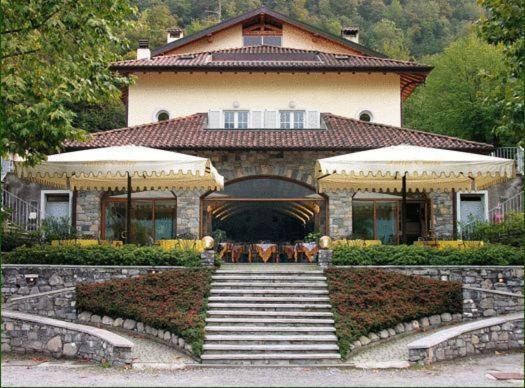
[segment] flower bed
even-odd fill
[[[193,250],[185,250],[179,249],[165,250],[158,247],[138,247],[134,245],[125,245],[122,247],[115,247],[107,245],[81,247],[68,245],[62,246],[40,245],[29,247],[20,247],[9,253],[2,259],[5,264],[43,264],[66,265],[112,265],[131,266],[136,265],[173,266],[200,266],[200,257],[199,253]]]
[[[364,248],[354,247],[336,247],[333,251],[333,265],[523,265],[523,253],[521,249],[513,247],[502,245],[491,244],[486,246],[468,249],[441,249],[414,246],[398,245],[389,245],[373,246]]]
[[[336,323],[336,331],[342,356],[346,357],[351,344],[369,333],[395,327],[397,324],[429,316],[445,313],[460,313],[462,309],[462,287],[460,282],[447,282],[372,269],[360,268],[330,268],[324,271],[328,281],[329,294]]]
[[[207,269],[194,268],[169,271],[127,279],[112,280],[104,283],[81,284],[76,287],[77,301],[77,311],[88,311],[102,316],[106,315],[113,318],[122,317],[139,321],[156,329],[169,331],[181,337],[192,346],[192,352],[197,356],[201,355],[204,334],[206,302],[210,289],[212,271]]]

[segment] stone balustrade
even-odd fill
[[[489,318],[464,324],[439,331],[433,334],[408,344],[410,364],[430,364],[437,361],[450,360],[459,357],[477,354],[493,350],[500,350],[519,349],[523,348],[523,312],[504,316]]]
[[[86,359],[113,366],[131,364],[133,343],[118,335],[102,329],[15,311],[2,310],[2,323],[1,346],[2,352],[14,352],[18,353],[33,352],[40,352],[57,358],[65,357]]]

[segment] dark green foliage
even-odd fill
[[[8,230],[6,228],[1,235],[1,252],[9,252],[19,247],[26,246],[31,246],[37,244],[41,242],[42,236],[39,231],[29,232],[24,232],[17,228],[12,228]]]
[[[499,224],[494,224],[487,222],[475,222],[471,227],[469,234],[469,238],[473,240],[480,240],[492,243],[498,243],[518,247],[522,247],[525,234],[524,233],[524,213],[514,213],[507,215],[504,221]]]
[[[45,264],[68,265],[119,265],[126,266],[143,265],[166,266],[183,266],[192,267],[200,265],[200,256],[197,252],[190,250],[181,250],[177,249],[169,250],[164,250],[158,247],[138,247],[134,245],[126,245],[120,248],[104,245],[87,247],[71,246],[59,246],[55,247],[48,245],[37,245],[32,247],[21,247],[9,253],[4,259],[4,263],[23,264]]]
[[[67,240],[76,239],[77,235],[77,231],[72,225],[71,221],[69,217],[63,217],[59,218],[51,217],[43,220],[41,227],[41,231],[45,241],[50,242],[54,240]]]
[[[333,255],[333,264],[336,265],[523,265],[523,253],[521,249],[503,245],[490,244],[480,248],[462,249],[440,249],[401,245],[390,245],[374,246],[365,248],[345,247],[335,248]]]
[[[342,357],[346,358],[350,344],[363,335],[394,327],[396,324],[446,312],[453,313],[462,313],[462,285],[458,282],[447,282],[416,276],[409,276],[397,273],[365,268],[330,268],[325,271],[328,282],[329,294],[336,323],[336,332]]]
[[[113,280],[101,283],[81,284],[76,286],[76,306],[79,311],[89,311],[96,314],[109,316],[115,318],[127,318],[136,320],[157,329],[166,330],[183,337],[185,341],[191,345],[194,353],[199,356],[202,351],[204,336],[206,302],[210,289],[212,270],[198,268],[169,271],[121,280]]]
[[[73,121],[73,125],[88,132],[100,131],[125,127],[126,125],[126,109],[123,103],[119,99],[115,99],[105,104],[100,105],[86,104],[76,104],[71,106],[71,110],[75,112],[76,116]]]

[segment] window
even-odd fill
[[[224,127],[227,129],[244,129],[248,128],[248,111],[224,111]]]
[[[67,219],[71,218],[71,214],[72,192],[67,190],[42,190],[41,193],[41,219],[49,218],[53,218],[58,219],[67,218]]]
[[[304,129],[304,123],[305,115],[304,111],[280,111],[280,129]]]
[[[243,46],[256,46],[263,45],[278,46],[282,46],[282,36],[250,35],[244,35],[243,38]]]
[[[367,122],[371,122],[373,117],[371,112],[367,110],[360,112],[358,118],[359,116],[359,120]]]
[[[168,111],[164,110],[160,110],[156,113],[155,118],[155,120],[158,121],[163,121],[168,120],[170,119],[170,115]]]

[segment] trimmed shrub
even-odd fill
[[[328,282],[329,294],[336,324],[336,332],[342,357],[346,358],[351,343],[358,340],[360,336],[386,329],[391,328],[400,323],[447,312],[452,313],[458,313],[462,311],[462,285],[458,282],[447,282],[416,276],[411,276],[374,269],[360,268],[328,268],[325,272]]]
[[[477,248],[465,249],[458,249],[454,248],[441,250],[434,248],[422,247],[406,245],[389,245],[373,246],[365,248],[353,247],[340,247],[334,248],[333,257],[333,264],[336,265],[523,265],[523,253],[521,249],[509,246],[493,244]]]
[[[168,271],[156,274],[150,274],[133,278],[113,280],[101,283],[78,284],[76,288],[76,305],[78,311],[88,311],[103,316],[127,318],[138,321],[157,329],[167,330],[180,336],[191,346],[194,354],[198,356],[202,353],[204,334],[206,303],[210,288],[212,271],[208,269],[197,268]]]
[[[472,224],[471,229],[468,234],[470,240],[482,240],[486,242],[503,244],[518,247],[523,246],[524,238],[524,213],[511,213],[506,215],[505,219],[500,224],[493,224],[489,222],[476,222]]]
[[[38,245],[30,247],[20,247],[9,253],[4,259],[4,263],[19,264],[44,264],[67,265],[119,265],[126,266],[143,265],[166,266],[200,266],[200,255],[196,252],[192,250],[183,250],[179,249],[165,250],[158,247],[138,247],[134,245],[125,245],[122,247],[114,247],[107,245],[81,247],[77,246],[61,246]]]

